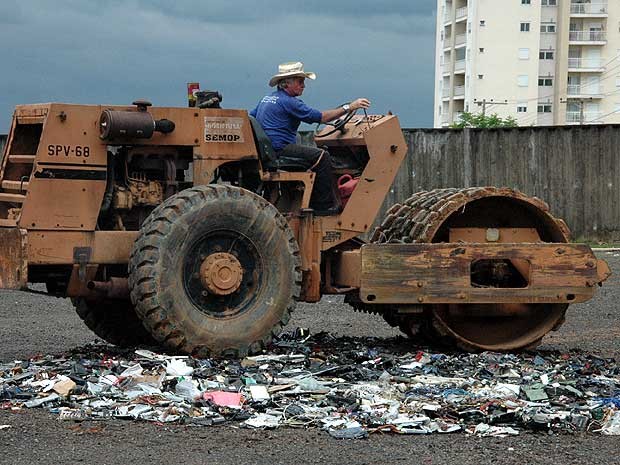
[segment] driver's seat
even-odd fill
[[[253,116],[248,115],[249,117],[254,136],[259,158],[263,169],[267,171],[277,171],[279,167],[278,159],[269,138],[260,124]]]
[[[265,172],[260,176],[263,181],[278,182],[288,182],[293,181],[300,182],[304,185],[301,206],[302,210],[309,208],[310,197],[314,186],[315,174],[304,167],[279,160],[269,138],[260,124],[254,117],[248,115],[249,117],[255,140],[259,159],[262,167]]]
[[[298,161],[286,158],[279,158],[272,146],[271,141],[258,121],[253,117],[249,115],[249,117],[255,140],[259,158],[262,166],[264,170],[274,172],[272,171],[282,170],[292,172],[303,172],[308,171],[307,168]]]

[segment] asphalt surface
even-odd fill
[[[158,464],[232,464],[251,463],[272,465],[297,463],[352,464],[396,463],[424,464],[455,463],[464,465],[500,463],[505,464],[543,463],[548,464],[620,464],[620,438],[588,434],[572,435],[524,434],[508,438],[477,438],[463,434],[420,436],[380,435],[357,441],[339,441],[318,430],[281,429],[270,431],[256,431],[227,426],[197,428],[173,425],[159,426],[152,424],[117,420],[75,423],[61,422],[43,409],[13,411],[0,409],[0,425],[11,425],[6,429],[0,429],[0,463],[13,465],[90,463],[107,464],[149,463]],[[0,361],[23,360],[37,354],[57,354],[93,341],[95,337],[80,321],[68,300],[12,291],[0,291]],[[601,252],[598,256],[607,260],[614,274],[589,303],[570,306],[564,327],[545,338],[540,350],[576,350],[620,360],[620,252]],[[390,338],[399,335],[379,317],[356,313],[337,298],[330,297],[315,305],[300,304],[288,328],[305,327],[313,332],[328,331],[334,334],[358,337],[371,336]]]

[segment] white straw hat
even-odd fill
[[[305,72],[303,69],[303,62],[287,62],[279,65],[278,68],[278,73],[271,78],[269,82],[269,86],[272,87],[276,85],[282,79],[287,77],[302,76],[312,80],[316,79],[316,74],[312,72]]]

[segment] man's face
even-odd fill
[[[301,96],[305,88],[305,78],[301,77],[293,78],[286,89],[288,94],[294,97]]]

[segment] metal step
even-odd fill
[[[29,182],[27,181],[22,182],[20,181],[8,180],[4,180],[1,184],[2,189],[5,190],[22,191],[26,191],[28,188]]]
[[[8,160],[10,163],[23,164],[33,164],[35,160],[36,156],[34,155],[9,155]]]
[[[0,227],[16,227],[17,225],[17,220],[11,219],[0,219]]]
[[[0,202],[22,203],[25,201],[26,196],[21,194],[0,193]]]

